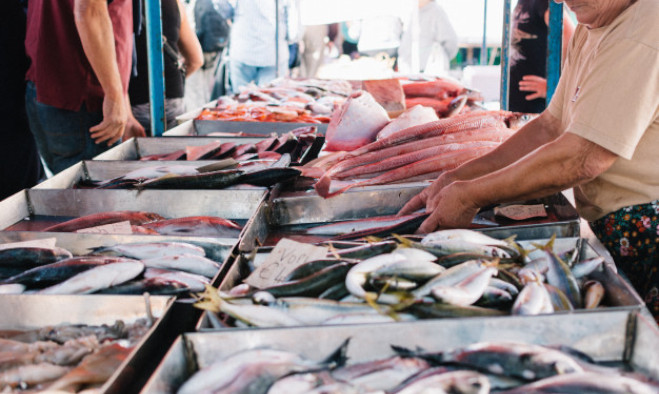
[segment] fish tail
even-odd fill
[[[397,234],[393,234],[392,232],[392,236],[397,240],[398,240],[401,245],[405,247],[413,247],[413,242],[410,240],[404,237]]]
[[[326,174],[325,174],[315,183],[314,188],[320,196],[325,197],[323,198],[328,198],[330,193],[329,192],[331,184],[331,178]]]
[[[337,349],[324,360],[323,360],[322,364],[328,365],[332,369],[345,365],[349,358],[347,355],[348,347],[351,337],[347,337]]]

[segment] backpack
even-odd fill
[[[194,10],[196,29],[196,33],[202,48],[203,52],[216,52],[220,51],[227,45],[230,34],[229,15],[224,15],[222,9],[229,3],[221,0],[196,0]]]

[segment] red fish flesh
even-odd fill
[[[42,231],[53,232],[73,232],[81,229],[120,222],[126,221],[130,221],[131,225],[141,225],[150,222],[165,219],[157,213],[137,211],[113,211],[111,212],[103,212],[87,215],[48,227]]]
[[[142,226],[148,229],[152,229],[162,235],[184,235],[205,236],[224,237],[237,238],[242,230],[241,226],[230,220],[217,217],[207,216],[194,216],[153,222]]]
[[[326,134],[326,149],[332,151],[344,150],[351,151],[367,144],[375,140],[377,133],[389,122],[389,118],[384,108],[376,102],[370,93],[362,91],[354,94],[332,115]]]

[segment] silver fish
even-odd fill
[[[419,394],[442,393],[481,394],[488,394],[490,391],[490,383],[487,376],[477,372],[464,370],[465,371],[454,371],[430,374],[424,374],[425,376],[415,379],[406,385],[390,392],[392,394]]]
[[[354,296],[363,299],[369,299],[373,301],[377,300],[383,303],[391,303],[395,304],[399,302],[399,297],[391,294],[382,294],[378,295],[374,293],[369,293],[363,288],[368,280],[368,276],[373,272],[393,264],[403,261],[407,259],[404,255],[393,252],[392,253],[384,254],[367,259],[352,267],[348,272],[345,279],[346,288]]]
[[[142,263],[148,268],[158,268],[178,270],[188,272],[209,278],[213,278],[220,269],[220,265],[216,262],[202,256],[189,254],[181,254],[183,255],[167,256],[142,260]]]
[[[144,270],[144,265],[138,261],[124,262],[112,263],[96,267],[76,275],[65,281],[53,286],[49,287],[38,292],[40,294],[87,294],[129,281],[141,274]]]
[[[503,392],[509,394],[544,393],[596,393],[619,394],[655,394],[659,393],[659,388],[625,376],[602,374],[588,372],[572,373],[548,377],[538,381]]]
[[[580,308],[582,304],[581,295],[578,283],[567,264],[557,257],[552,251],[544,251],[548,258],[548,269],[546,275],[547,284],[548,283],[563,291],[575,308]]]
[[[422,286],[412,292],[415,299],[420,299],[430,294],[433,288],[440,286],[452,286],[460,282],[479,270],[488,261],[482,260],[471,260],[452,267],[443,272],[431,279]]]
[[[137,243],[121,244],[93,249],[93,254],[109,255],[114,256],[122,256],[141,260],[169,256],[175,256],[185,254],[189,254],[201,256],[205,256],[204,249],[198,246],[187,243],[179,242],[153,242],[151,243]]]
[[[149,279],[156,278],[178,282],[182,283],[187,286],[190,292],[199,292],[203,291],[206,285],[209,284],[209,280],[204,276],[182,271],[177,271],[155,268],[146,268],[144,272],[144,278]]]
[[[505,247],[510,246],[509,242],[491,237],[481,232],[465,229],[452,229],[448,230],[442,230],[427,234],[420,242],[424,244],[432,244],[438,242],[452,240],[458,240],[473,243],[496,246],[503,246]]]
[[[580,279],[587,276],[593,272],[601,267],[604,262],[604,257],[600,256],[582,261],[575,264],[572,268],[572,273],[576,279]]]
[[[442,302],[460,306],[465,306],[473,304],[480,298],[487,287],[492,276],[497,274],[497,269],[492,267],[481,267],[478,271],[453,286],[441,286],[433,287],[431,291],[434,298]]]
[[[361,388],[367,392],[371,392],[379,390],[388,390],[397,386],[410,377],[428,368],[430,363],[420,358],[395,356],[388,358],[382,359],[355,364],[336,369],[331,373],[333,377],[341,381],[345,381]]]
[[[517,297],[512,307],[511,314],[518,315],[534,315],[554,312],[550,296],[543,284],[535,281],[526,284]]]

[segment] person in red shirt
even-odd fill
[[[132,0],[30,0],[28,6],[26,44],[26,51],[31,61],[27,74],[26,106],[30,128],[35,137],[40,154],[51,172],[56,173],[81,160],[92,158],[119,141],[122,137],[131,114],[127,98],[127,87],[132,64],[133,32]]]

